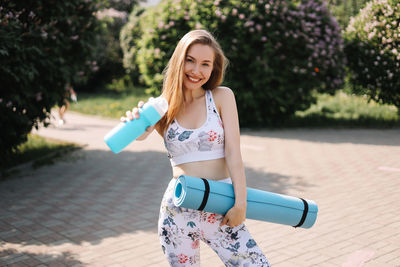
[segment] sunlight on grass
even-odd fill
[[[342,91],[344,90],[340,90],[333,96],[326,94],[319,94],[317,97],[317,103],[310,106],[307,110],[296,112],[294,116],[283,124],[282,127],[383,127],[383,128],[400,126],[400,116],[395,106],[379,104],[373,101],[368,102],[366,97],[347,94]],[[143,93],[126,93],[122,94],[110,93],[100,93],[89,94],[80,94],[80,101],[71,105],[71,110],[87,114],[96,115],[103,117],[114,118],[119,118],[124,115],[127,110],[131,110],[141,100],[146,101],[149,97]]]
[[[368,101],[367,97],[346,94],[342,91],[338,91],[334,96],[323,94],[318,95],[316,104],[314,104],[308,109],[304,111],[300,111],[296,112],[294,120],[301,121],[312,126],[316,126],[319,124],[323,126],[331,124],[333,126],[342,126],[389,127],[398,126],[400,122],[400,117],[397,108],[392,105],[386,105],[377,103],[374,101]]]
[[[144,93],[135,95],[133,94],[108,94],[80,94],[78,102],[71,105],[71,110],[85,114],[96,115],[103,117],[114,118],[119,118],[124,115],[127,110],[130,110],[137,105],[140,100],[147,101],[148,97]]]
[[[38,135],[29,134],[26,142],[18,146],[18,147],[14,153],[8,157],[6,161],[0,163],[0,169],[5,170],[24,163],[34,161],[33,166],[43,165],[44,164],[51,163],[53,158],[55,158],[68,151],[79,148],[79,146],[75,144],[51,139],[42,137]],[[52,155],[52,158],[45,159],[49,156]],[[60,155],[56,154],[59,153]]]

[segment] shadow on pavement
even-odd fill
[[[248,136],[272,138],[292,140],[297,140],[310,142],[338,144],[343,143],[374,145],[400,146],[400,129],[387,129],[383,130],[367,129],[290,129],[288,130],[259,130],[261,131],[245,130],[241,131],[242,136]]]
[[[71,253],[65,252],[58,254],[34,253],[24,252],[22,253],[14,249],[7,249],[0,251],[0,266],[13,266],[13,263],[17,265],[14,266],[45,266],[39,264],[45,262],[46,266],[71,266],[82,265],[83,263],[73,257]]]
[[[94,245],[101,243],[105,239],[143,232],[157,233],[157,224],[160,204],[164,191],[172,176],[169,160],[164,153],[155,151],[133,152],[125,151],[116,155],[109,151],[97,150],[79,150],[61,159],[57,164],[44,167],[0,183],[0,194],[2,198],[0,205],[0,240],[4,244],[18,244],[24,246],[31,244],[51,247],[66,244],[81,245],[84,241]],[[289,181],[291,177],[274,173],[266,173],[246,167],[247,186],[278,193],[285,193],[287,188],[293,186]],[[302,183],[301,187],[308,187],[313,185]]]
[[[282,194],[288,194],[287,190],[289,189],[297,191],[303,191],[308,188],[315,186],[307,182],[299,176],[294,177],[292,176],[283,175],[278,173],[269,173],[271,172],[266,173],[261,171],[250,168],[245,168],[245,171],[247,179],[247,186],[258,189],[272,192]]]

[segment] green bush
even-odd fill
[[[139,20],[144,13],[145,9],[141,7],[137,6],[132,11],[129,16],[128,23],[123,26],[120,33],[120,45],[123,52],[123,65],[126,71],[134,84],[144,84],[143,78],[141,77],[139,69],[136,63],[136,56],[138,52],[138,42],[143,34],[142,28],[139,23],[143,20]]]
[[[19,144],[25,141],[27,135],[33,127],[44,121],[49,115],[51,108],[57,103],[61,103],[65,97],[65,84],[78,82],[84,72],[90,71],[91,66],[85,63],[91,62],[92,48],[95,40],[97,21],[93,15],[99,5],[94,1],[77,0],[73,1],[26,1],[3,1],[0,7],[0,82],[1,86],[0,97],[0,128],[2,129],[0,137],[0,149],[2,156],[6,156]]]
[[[359,15],[351,19],[345,33],[346,43],[345,50],[348,60],[348,64],[350,71],[350,78],[354,86],[354,92],[367,94],[370,98],[378,102],[390,104],[400,107],[400,2],[393,0],[375,0],[368,3],[365,8],[361,10]]]
[[[121,40],[128,49],[124,49],[125,63],[130,68],[139,70],[146,85],[150,87],[149,93],[160,94],[163,71],[179,39],[190,30],[203,28],[212,32],[220,43],[230,61],[230,67],[227,73],[225,85],[230,86],[236,93],[241,125],[246,126],[263,126],[280,122],[287,118],[297,110],[303,110],[316,100],[311,93],[314,89],[323,92],[332,93],[343,84],[344,67],[343,42],[340,35],[340,29],[336,21],[328,11],[322,1],[303,1],[298,3],[283,0],[273,1],[218,1],[166,0],[156,7],[147,10],[138,17],[132,16],[124,31],[124,37],[137,35],[127,43],[127,38]]]
[[[137,0],[127,0],[123,1],[117,0],[109,0],[104,7],[104,9],[98,11],[96,15],[99,21],[100,27],[97,37],[95,49],[95,61],[92,62],[92,68],[93,72],[89,73],[87,78],[78,85],[78,91],[82,91],[91,92],[103,89],[110,84],[116,84],[125,74],[125,70],[122,61],[123,56],[119,39],[121,28],[126,24],[128,15],[132,8],[137,4]]]
[[[346,28],[350,20],[350,18],[358,14],[361,8],[363,8],[365,5],[369,0],[354,0],[350,1],[336,0],[326,0],[329,9],[336,18],[337,19],[339,24],[342,28]]]

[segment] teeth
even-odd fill
[[[191,77],[188,76],[190,80],[194,82],[197,82],[201,79],[195,79]]]

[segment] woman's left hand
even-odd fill
[[[221,223],[220,222],[220,226],[227,225],[231,227],[235,227],[243,223],[246,217],[246,207],[244,206],[237,206],[235,205],[226,213]]]

